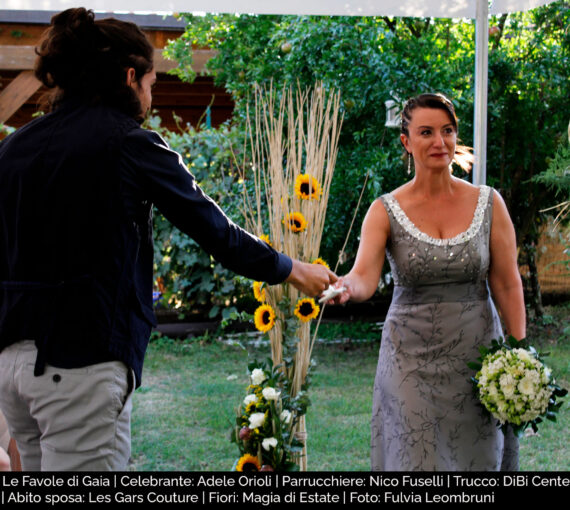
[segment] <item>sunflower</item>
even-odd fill
[[[291,231],[296,232],[294,233],[303,232],[307,227],[307,223],[302,213],[298,212],[292,212],[294,213],[289,213],[283,221]]]
[[[322,265],[328,269],[330,269],[330,267],[327,263],[327,262],[322,259],[320,257],[312,261],[312,264],[318,264]]]
[[[272,246],[272,244],[268,235],[264,234],[263,234],[259,236],[259,239],[265,242],[270,246]]]
[[[319,199],[322,193],[321,187],[318,181],[313,177],[307,174],[301,174],[297,176],[295,183],[295,193],[299,198],[307,200],[314,199]]]
[[[238,460],[236,467],[236,471],[241,472],[248,472],[259,471],[261,467],[260,463],[257,457],[250,454],[246,453]]]
[[[273,309],[270,305],[260,305],[254,313],[254,320],[255,326],[258,330],[263,332],[267,332],[274,326],[275,320],[275,313]]]
[[[303,298],[298,301],[295,308],[294,313],[301,321],[306,322],[317,317],[320,310],[320,308],[315,302],[313,298]]]
[[[262,303],[265,302],[266,298],[266,291],[264,287],[264,283],[263,282],[255,281],[253,284],[253,290],[254,296],[256,300]]]

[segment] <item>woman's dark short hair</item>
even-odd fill
[[[126,83],[127,68],[134,68],[137,81],[153,69],[153,48],[141,29],[133,23],[110,18],[96,20],[93,11],[82,8],[72,8],[64,11],[52,17],[50,26],[43,35],[36,50],[37,56],[35,71],[36,76],[44,85],[53,90],[48,99],[48,109],[56,108],[64,99],[75,98],[92,103],[101,103],[116,107],[135,118],[141,116],[141,106],[137,95]]]

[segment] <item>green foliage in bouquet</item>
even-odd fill
[[[544,365],[540,356],[533,347],[527,345],[525,340],[518,341],[510,335],[506,340],[502,338],[492,340],[490,347],[480,346],[479,351],[481,356],[475,362],[471,362],[467,365],[478,372],[471,379],[475,393],[481,405],[494,417],[499,420],[499,426],[505,433],[509,425],[519,437],[529,425],[536,432],[543,417],[556,422],[556,414],[564,402],[556,402],[556,398],[565,396],[567,391],[557,385],[550,369]]]
[[[231,440],[238,445],[241,455],[234,465],[234,471],[299,471],[299,465],[293,460],[302,454],[304,443],[294,432],[299,419],[305,414],[310,403],[306,389],[291,397],[291,382],[285,375],[281,367],[274,365],[272,359],[265,362],[255,361],[249,364],[250,384],[247,388],[246,395],[238,410],[235,425],[231,435]]]

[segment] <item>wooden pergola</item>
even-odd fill
[[[213,55],[213,50],[195,49],[193,53],[193,69],[199,74],[192,84],[182,82],[175,76],[166,73],[177,64],[164,58],[162,52],[168,40],[175,39],[183,33],[184,23],[170,16],[112,13],[113,17],[134,22],[142,28],[155,48],[155,66],[157,73],[157,83],[153,91],[153,107],[162,119],[162,125],[171,129],[177,128],[172,114],[182,119],[182,125],[190,124],[195,126],[200,118],[205,119],[206,108],[211,104],[210,111],[211,124],[215,126],[230,118],[233,110],[233,103],[231,97],[224,89],[214,86],[213,77],[203,74],[205,64]],[[17,128],[30,121],[38,110],[41,96],[45,91],[32,72],[36,56],[34,49],[42,33],[47,27],[54,12],[46,11],[28,11],[0,10],[0,124],[5,124]],[[97,18],[109,16],[112,14],[96,13]]]

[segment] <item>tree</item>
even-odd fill
[[[540,211],[556,203],[554,193],[546,186],[533,178],[547,169],[550,158],[554,155],[564,133],[570,109],[570,90],[567,71],[570,63],[570,37],[568,31],[570,20],[570,7],[568,2],[558,2],[526,14],[518,14],[503,18],[489,55],[489,141],[488,158],[490,165],[489,182],[502,191],[514,222],[520,248],[519,262],[529,266],[528,295],[537,317],[542,317],[542,306],[537,275],[536,250],[543,217]]]
[[[233,123],[238,126],[243,121],[253,84],[273,83],[276,88],[295,81],[310,88],[317,80],[342,91],[344,120],[322,247],[323,257],[334,265],[347,232],[363,186],[366,181],[362,207],[354,224],[359,226],[368,206],[376,197],[404,183],[408,178],[398,131],[385,127],[385,100],[400,100],[427,91],[442,92],[453,99],[460,119],[460,136],[467,145],[472,144],[474,80],[474,25],[469,21],[407,18],[215,15],[194,16],[183,14],[188,24],[184,36],[171,44],[167,53],[181,63],[176,72],[184,79],[190,79],[191,47],[209,47],[219,52],[207,65],[216,82],[234,95],[236,105]],[[503,193],[516,226],[522,261],[528,262],[536,278],[535,249],[540,221],[540,210],[554,203],[553,193],[531,178],[546,169],[546,158],[554,153],[558,136],[568,120],[563,115],[570,110],[570,87],[568,82],[570,9],[567,1],[560,1],[524,14],[507,15],[491,19],[491,48],[489,56],[488,181]],[[350,267],[358,245],[358,232],[352,232],[339,273]],[[538,285],[535,278],[531,282],[537,314],[541,313]]]
[[[204,17],[184,15],[188,23],[185,35],[172,44],[169,50],[171,56],[183,63],[177,71],[182,78],[191,79],[188,52],[191,47],[209,46],[219,52],[207,65],[217,82],[233,94],[236,101],[234,122],[238,124],[243,120],[252,85],[273,83],[276,88],[295,81],[308,88],[318,81],[342,91],[344,121],[324,240],[323,255],[334,265],[353,216],[345,212],[355,210],[362,187],[368,175],[363,209],[359,213],[356,225],[360,224],[368,204],[380,194],[405,182],[407,175],[397,131],[385,129],[385,101],[394,97],[407,97],[421,90],[437,89],[468,105],[460,87],[456,91],[448,79],[447,69],[460,70],[472,56],[457,52],[467,40],[472,39],[472,27],[450,22],[432,24],[430,20],[423,20],[416,25],[408,20],[389,20],[382,18],[208,15]],[[357,235],[353,235],[347,247],[346,266],[353,260],[357,246]],[[426,61],[435,63],[437,72],[427,78]],[[447,64],[446,70],[437,67],[443,63]]]

